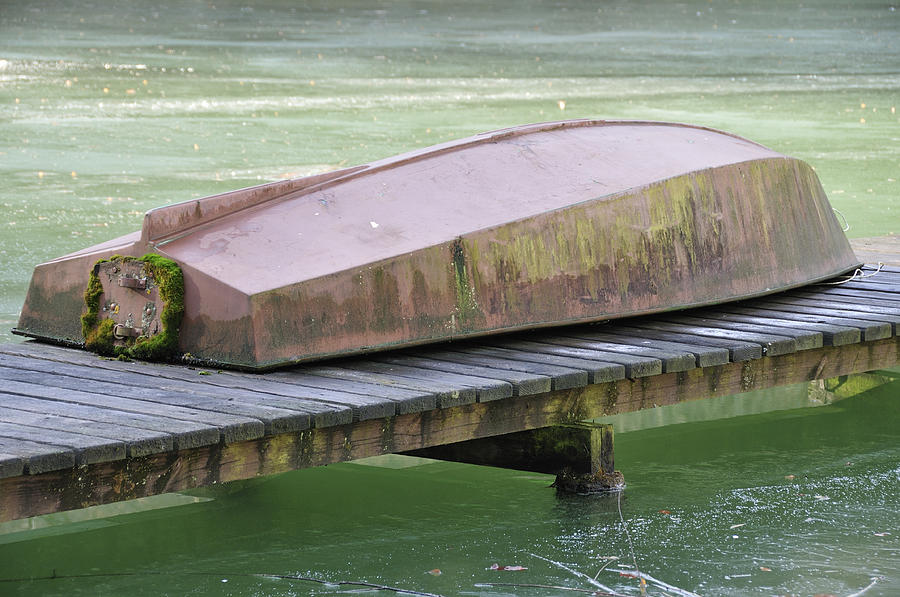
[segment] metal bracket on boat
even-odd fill
[[[139,278],[123,275],[118,278],[118,286],[140,290],[146,289],[147,285],[147,277]]]
[[[108,259],[101,259],[94,264],[84,296],[87,309],[81,316],[84,347],[105,356],[128,357],[146,360],[158,360],[172,358],[178,349],[178,334],[183,312],[183,274],[176,261],[151,253],[139,258],[131,256],[114,255]]]
[[[128,327],[120,324],[116,324],[113,329],[113,336],[117,339],[131,338],[140,336],[144,333],[142,328]]]
[[[95,267],[95,272],[102,287],[102,292],[98,297],[98,320],[107,318],[112,320],[110,341],[116,346],[126,347],[133,344],[133,340],[141,336],[152,337],[162,330],[160,315],[163,307],[157,281],[151,271],[146,268],[144,262],[136,259],[117,258],[109,261],[98,263]]]

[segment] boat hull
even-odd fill
[[[178,333],[179,350],[207,363],[251,369],[264,369],[310,360],[530,328],[589,322],[712,304],[762,295],[832,277],[858,264],[811,166],[731,135],[683,125],[580,121],[528,127],[481,136],[304,182],[290,181],[149,212],[142,233],[37,266],[16,333],[75,344],[84,342],[79,319],[86,308],[81,297],[95,263],[116,254],[138,256],[151,251],[179,264],[184,275],[184,314]],[[654,161],[667,160],[666,165],[628,164],[655,147]]]

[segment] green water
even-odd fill
[[[152,207],[287,177],[319,172],[513,124],[580,117],[674,120],[726,129],[813,164],[833,204],[851,223],[850,237],[900,233],[900,7],[890,2],[452,2],[37,2],[0,1],[0,342],[9,342],[34,264],[139,229],[143,212]],[[0,594],[65,595],[321,595],[354,590],[244,576],[249,573],[300,574],[331,581],[360,579],[450,595],[559,595],[559,590],[474,586],[489,582],[590,586],[533,554],[564,563],[592,576],[610,555],[624,568],[631,559],[615,499],[556,498],[544,476],[460,465],[396,460],[346,465],[288,474],[210,501],[71,522],[0,536],[0,578],[120,572],[134,576],[0,583]],[[617,459],[629,482],[621,504],[641,570],[701,595],[853,593],[880,574],[887,577],[865,595],[900,593],[898,392],[898,383],[828,407],[631,431],[618,436]],[[632,595],[635,581],[604,571],[597,579]],[[682,410],[657,423],[705,418]],[[527,571],[489,571],[492,563],[527,566]]]

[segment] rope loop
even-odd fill
[[[846,232],[850,230],[850,225],[844,214],[837,209],[832,206],[832,210],[843,220],[842,231]]]
[[[845,284],[849,282],[872,277],[881,272],[885,264],[882,262],[878,262],[876,270],[870,273],[864,273],[862,269],[858,268],[855,270],[853,274],[846,279],[832,282],[822,282],[822,284],[835,285]]]

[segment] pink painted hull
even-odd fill
[[[837,275],[858,265],[813,170],[804,163],[730,134],[686,125],[639,122],[573,121],[520,127],[487,134],[316,177],[279,182],[153,210],[147,213],[141,232],[37,266],[16,333],[57,342],[81,343],[82,295],[95,261],[116,254],[138,256],[151,252],[175,260],[183,271],[185,312],[179,333],[180,350],[212,364],[257,369],[328,357],[536,327],[602,320],[721,302],[765,294]]]

